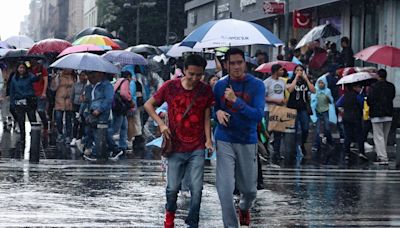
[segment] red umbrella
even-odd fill
[[[279,64],[288,71],[293,71],[294,69],[297,65],[296,63],[285,61],[275,61],[271,62],[262,64],[258,67],[257,67],[255,71],[263,73],[271,73],[271,69],[272,65],[277,64]]]
[[[91,44],[83,44],[85,45],[81,45],[73,46],[69,47],[62,51],[57,57],[58,58],[62,57],[62,56],[74,53],[87,52],[104,52],[105,50],[99,46]]]
[[[380,64],[392,67],[400,67],[400,49],[392,46],[384,45],[375,45],[365,49],[354,55],[355,58],[360,59],[364,61],[373,63]]]
[[[46,39],[36,43],[29,49],[28,54],[36,54],[55,53],[60,53],[65,49],[73,45],[67,41],[59,39]]]

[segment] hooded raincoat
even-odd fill
[[[316,110],[317,106],[317,98],[318,94],[322,93],[328,96],[329,100],[330,100],[329,109],[329,122],[336,124],[337,122],[337,117],[335,109],[334,100],[331,93],[330,89],[328,87],[328,83],[326,77],[326,75],[321,75],[323,76],[319,77],[315,84],[316,92],[317,93],[311,94],[311,106],[312,112],[311,119],[315,124],[317,121],[317,114]],[[325,83],[325,88],[321,90],[318,85],[319,81],[321,81],[321,80]]]

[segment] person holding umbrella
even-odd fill
[[[371,120],[373,128],[373,137],[379,162],[384,165],[388,165],[387,149],[387,145],[388,135],[391,127],[391,123],[393,118],[393,100],[396,94],[395,87],[394,85],[386,80],[387,74],[386,70],[381,69],[377,71],[378,77],[378,82],[372,85],[368,97],[367,102],[370,107],[369,113]]]
[[[236,186],[240,193],[242,194],[239,206],[239,219],[241,225],[250,225],[250,208],[256,197],[257,191],[257,146],[258,142],[257,125],[262,119],[264,115],[265,99],[265,87],[262,81],[249,74],[245,73],[246,65],[244,52],[237,48],[232,48],[227,51],[225,55],[226,64],[229,74],[226,78],[218,81],[214,89],[214,94],[216,102],[215,107],[215,114],[218,120],[218,124],[215,133],[215,137],[217,145],[217,157],[216,184],[217,190],[221,204],[224,227],[238,227],[236,211],[233,199],[233,193]]]
[[[23,61],[17,65],[17,70],[11,80],[10,87],[10,108],[15,109],[16,117],[20,130],[21,141],[24,146],[25,140],[25,116],[28,115],[28,118],[31,123],[36,121],[35,111],[36,107],[36,98],[33,87],[33,83],[39,80],[39,77],[37,77],[28,71],[27,65]]]

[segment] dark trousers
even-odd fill
[[[74,107],[73,122],[73,138],[80,139],[81,139],[84,133],[85,129],[84,123],[83,119],[85,118],[81,117],[81,121],[77,118],[76,113],[79,113],[80,105],[78,105],[74,104],[73,109]]]
[[[26,120],[25,116],[28,115],[28,118],[30,122],[36,122],[36,116],[35,114],[36,110],[24,105],[17,105],[15,109],[15,113],[18,124],[20,129],[21,141],[25,141],[26,132],[25,129],[25,120]]]
[[[350,146],[351,142],[355,142],[358,143],[359,150],[359,154],[360,153],[364,154],[364,142],[363,137],[362,124],[361,120],[358,122],[349,122],[345,121],[343,122],[345,131],[344,151],[344,153],[341,158],[343,162],[344,156],[351,154],[350,153]]]

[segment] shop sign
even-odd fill
[[[312,16],[310,12],[303,12],[295,10],[293,13],[293,27],[296,28],[311,28],[312,26]]]
[[[243,11],[245,7],[253,4],[256,4],[257,0],[240,0],[240,9]]]
[[[263,8],[265,13],[268,14],[284,14],[285,9],[285,4],[284,2],[280,2],[264,1],[263,4]]]

